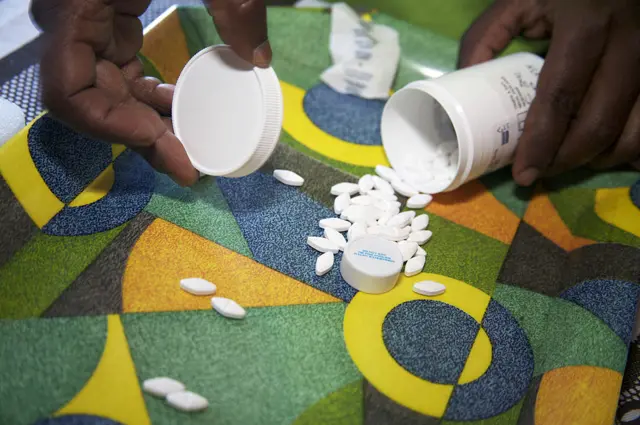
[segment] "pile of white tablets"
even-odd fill
[[[171,378],[165,377],[158,377],[145,380],[143,383],[143,390],[152,395],[159,398],[164,398],[171,407],[184,412],[192,412],[204,410],[208,407],[209,403],[207,399],[198,394],[187,390],[184,384]]]
[[[407,156],[405,163],[406,169],[410,176],[411,181],[417,186],[421,187],[428,186],[433,183],[444,182],[450,183],[454,179],[458,167],[459,157],[458,142],[445,142],[437,145],[432,155],[426,156]]]
[[[405,276],[413,276],[421,272],[425,264],[426,252],[421,246],[427,243],[432,236],[432,232],[428,230],[429,218],[427,214],[418,214],[412,210],[401,212],[402,205],[396,194],[408,197],[406,208],[422,210],[433,200],[431,195],[421,193],[399,177],[393,169],[379,164],[375,169],[377,175],[365,175],[359,179],[358,183],[342,182],[331,187],[331,194],[336,196],[334,203],[334,212],[339,217],[330,217],[320,220],[319,225],[324,231],[324,237],[312,236],[307,237],[307,244],[323,254],[318,257],[316,264],[316,274],[320,276],[329,272],[334,264],[334,254],[344,250],[349,242],[366,235],[375,235],[397,243],[405,262]],[[298,186],[305,182],[303,178],[288,170],[274,170],[274,177],[280,182],[294,186]]]

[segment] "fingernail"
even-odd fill
[[[267,40],[256,48],[253,53],[253,61],[254,65],[262,68],[266,68],[270,66],[271,61],[272,57],[272,52],[269,41]]]
[[[538,169],[533,167],[531,167],[518,174],[518,181],[520,185],[525,186],[531,186],[538,178],[540,173]]]

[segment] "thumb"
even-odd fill
[[[522,30],[520,14],[514,2],[506,0],[497,0],[476,19],[463,35],[460,46],[458,62],[458,68],[463,68],[484,62],[494,58],[508,46],[512,39],[519,35]]]
[[[234,52],[247,61],[257,66],[265,68],[270,65],[272,53],[268,39],[267,22],[267,14],[264,0],[203,0],[207,7],[222,40],[232,48]]]

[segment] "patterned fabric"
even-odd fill
[[[202,178],[193,188],[182,188],[152,170],[136,153],[81,136],[44,115],[0,150],[0,322],[0,424],[339,424],[611,425],[619,403],[618,421],[633,424],[640,416],[636,341],[627,362],[640,285],[640,209],[635,202],[640,173],[626,168],[597,174],[585,169],[541,183],[535,190],[519,190],[504,169],[436,198],[426,209],[434,236],[425,247],[428,257],[422,274],[401,278],[394,290],[378,296],[357,292],[340,277],[338,264],[322,278],[313,273],[317,253],[305,245],[305,236],[322,234],[317,220],[333,216],[330,186],[343,181],[353,182],[387,159],[370,126],[379,121],[380,105],[327,92],[317,78],[330,63],[326,48],[317,41],[329,39],[330,15],[281,7],[269,11],[270,38],[285,103],[282,142],[263,169],[242,179]],[[189,58],[205,46],[220,42],[208,15],[202,8],[177,8],[146,34],[141,54],[148,73],[173,83]],[[399,30],[403,56],[394,89],[423,77],[412,63],[445,72],[454,68],[457,42],[380,14],[371,18]],[[189,415],[172,410],[163,400],[141,393],[141,380],[170,375],[210,401],[207,411]],[[219,296],[232,298],[249,311],[245,321],[229,321],[212,311],[209,299],[180,291],[179,280],[198,276],[216,283]],[[444,283],[448,291],[430,299],[412,292],[413,283],[427,279]],[[276,168],[291,169],[307,178],[300,189],[282,185],[270,176]],[[343,113],[361,119],[337,117],[328,109],[338,102]],[[148,13],[163,9],[155,2]]]

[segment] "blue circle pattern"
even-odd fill
[[[122,425],[121,423],[110,419],[93,415],[78,414],[76,415],[66,415],[53,418],[40,419],[32,425]]]
[[[351,95],[340,94],[324,84],[319,84],[307,91],[303,101],[303,108],[310,120],[318,127],[327,133],[342,140],[363,145],[381,145],[380,123],[385,101],[379,100],[364,99]]]
[[[465,312],[451,305],[431,300],[417,300],[403,303],[397,306],[386,315],[383,325],[383,338],[387,349],[393,358],[406,370],[428,382],[456,385],[479,329],[479,324]]]
[[[635,205],[637,207],[640,209],[640,180],[639,180],[631,187],[630,192],[630,196],[632,201]]]

